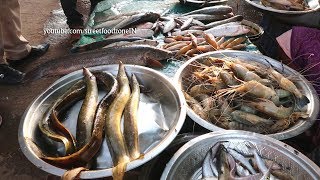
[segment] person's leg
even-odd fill
[[[82,14],[81,14],[76,10],[76,6],[77,0],[60,0],[62,8],[67,18],[67,23],[70,28],[75,28],[82,27],[83,25],[83,18]]]
[[[2,41],[4,49],[4,55],[5,55],[7,59],[13,60],[17,60],[21,59],[25,57],[30,53],[31,49],[31,47],[26,39],[22,36],[21,32],[20,11],[20,6],[18,0],[4,0],[1,6],[2,7],[0,13],[0,20],[2,28]]]

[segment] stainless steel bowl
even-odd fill
[[[256,32],[255,34],[251,34],[247,35],[248,38],[253,41],[254,40],[256,40],[260,38],[264,32],[263,28],[257,24],[247,20],[242,20],[241,23],[242,24],[247,26],[254,30]]]
[[[234,130],[230,130],[226,131],[222,131],[209,133],[193,139],[187,143],[178,150],[167,164],[165,169],[161,177],[161,180],[175,180],[196,179],[200,179],[202,175],[201,172],[201,165],[206,154],[215,143],[221,141],[228,141],[223,144],[227,147],[232,148],[243,154],[248,155],[249,152],[245,144],[249,142],[254,144],[260,155],[264,158],[272,160],[282,165],[283,169],[297,179],[312,180],[320,179],[320,168],[304,155],[285,143],[279,141],[264,135],[262,135],[250,132]]]
[[[261,54],[238,51],[227,50],[225,51],[218,51],[206,53],[193,58],[189,60],[184,64],[180,67],[175,75],[174,80],[177,85],[183,89],[182,78],[189,75],[189,69],[188,67],[192,62],[197,61],[201,62],[200,60],[204,57],[210,56],[220,58],[228,57],[237,58],[248,61],[255,61],[264,64],[268,66],[272,65],[275,69],[280,71],[287,75],[292,75],[300,79],[296,84],[303,94],[307,96],[310,101],[306,108],[306,112],[310,115],[307,119],[298,121],[291,127],[281,132],[273,134],[268,134],[269,136],[279,140],[287,139],[296,136],[300,134],[309,128],[316,121],[319,110],[319,99],[317,94],[315,90],[311,84],[301,75],[296,71],[285,65],[273,59],[266,56],[261,55]],[[223,130],[223,129],[199,117],[193,110],[188,107],[187,112],[188,116],[201,126],[209,130],[214,131]]]
[[[270,7],[267,7],[262,4],[260,0],[245,0],[246,2],[262,11],[273,13],[275,13],[279,15],[277,16],[286,15],[297,15],[304,14],[312,12],[317,11],[320,9],[320,5],[318,0],[305,0],[305,1],[308,5],[310,8],[310,10],[300,11],[293,11],[281,10]]]
[[[127,171],[137,167],[145,163],[155,157],[167,147],[174,139],[180,130],[184,122],[186,115],[185,101],[182,93],[173,86],[169,79],[157,71],[144,67],[132,65],[125,65],[126,71],[130,76],[133,72],[137,77],[140,84],[151,91],[144,94],[144,98],[140,97],[138,127],[140,143],[140,147],[144,154],[144,158],[130,162],[127,167]],[[38,124],[44,114],[55,100],[73,84],[83,77],[82,71],[76,71],[59,79],[32,102],[23,115],[19,128],[19,143],[22,150],[25,155],[34,165],[47,172],[59,176],[61,176],[66,170],[49,164],[40,159],[37,155],[36,149],[34,149],[34,142],[45,152],[46,144],[39,131]],[[96,160],[97,166],[95,169],[82,172],[79,178],[86,179],[92,179],[110,176],[112,175],[112,161],[105,139],[100,151]],[[76,132],[75,125],[81,102],[77,102],[67,113],[63,122],[70,130],[74,136]],[[119,65],[107,65],[89,68],[95,70],[107,71],[116,76]]]

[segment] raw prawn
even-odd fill
[[[297,102],[296,102],[298,109],[301,109],[310,102],[308,98],[300,92],[300,91],[295,85],[293,82],[286,78],[281,74],[275,70],[269,67],[268,72],[273,79],[278,82],[279,86],[285,90],[286,90],[294,94],[297,99]]]
[[[275,105],[272,101],[265,99],[259,99],[259,101],[255,102],[248,102],[247,105],[256,109],[261,112],[273,117],[277,119],[280,119],[289,118],[289,117],[293,112],[294,108],[292,107],[285,107],[281,106],[279,107]]]
[[[243,84],[226,89],[220,90],[220,93],[219,90],[217,96],[225,95],[230,93],[237,92],[244,95],[247,94],[252,95],[256,97],[270,100],[275,103],[277,103],[279,102],[279,98],[274,90],[254,80],[250,80],[252,81],[244,82]]]

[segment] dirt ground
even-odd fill
[[[0,114],[2,117],[3,121],[0,127],[0,179],[22,179],[26,180],[31,179],[48,179],[48,174],[38,168],[28,161],[21,151],[18,142],[18,129],[21,117],[28,106],[32,101],[35,98],[58,78],[48,78],[46,79],[38,80],[30,83],[12,86],[0,85]],[[54,37],[46,37],[43,32],[44,24],[48,25],[48,21],[53,14],[61,15],[61,11],[55,11],[60,8],[59,0],[20,0],[21,6],[22,31],[25,38],[29,41],[31,45],[36,45],[45,41],[49,41],[51,45],[47,54],[26,67],[18,67],[19,70],[23,71],[27,71],[50,59],[64,55],[68,53],[71,46],[67,35],[63,35]],[[243,13],[247,19],[258,22],[260,14],[248,9],[248,5],[244,5],[244,1],[241,1],[237,14],[241,14],[245,9],[249,10]],[[63,15],[60,23],[61,27],[66,27],[64,19]],[[235,8],[235,3],[231,5]],[[51,175],[49,179],[54,178]],[[86,8],[84,8],[85,13]]]

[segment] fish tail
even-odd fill
[[[310,101],[305,95],[301,95],[303,96],[301,98],[297,98],[296,101],[296,107],[300,110],[306,105],[311,102]]]
[[[123,180],[125,171],[127,166],[127,162],[122,162],[120,163],[113,168],[112,171],[113,174],[112,175],[114,180]]]

